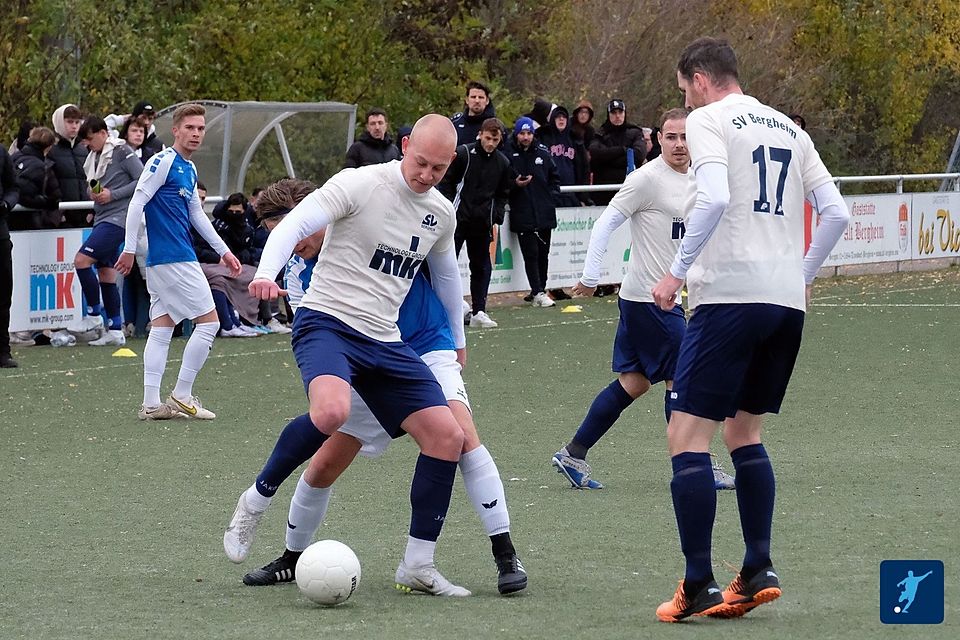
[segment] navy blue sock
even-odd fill
[[[682,549],[686,562],[685,581],[689,584],[694,583],[698,584],[705,583],[713,579],[711,560],[712,530],[716,513],[716,493],[709,453],[684,452],[671,457],[674,475],[670,485]]]
[[[229,303],[226,295],[223,291],[212,289],[211,291],[220,324],[220,328],[225,331],[233,328],[234,324],[232,316],[229,310]]]
[[[672,389],[666,389],[664,395],[664,410],[665,418],[668,425],[672,414]]]
[[[449,506],[458,462],[444,461],[421,453],[417,462],[411,486],[410,499],[412,510],[409,535],[414,538],[435,542],[439,537]]]
[[[101,283],[100,287],[103,303],[103,307],[110,322],[109,329],[114,330],[122,329],[121,309],[121,301],[119,289],[116,283]]]
[[[269,458],[256,480],[256,489],[262,496],[273,497],[281,483],[285,480],[304,462],[312,457],[328,437],[315,427],[308,413],[295,418],[288,423],[281,433]]]
[[[624,411],[634,400],[626,391],[618,380],[614,380],[597,395],[571,442],[567,447],[569,453],[574,457],[585,458],[586,453],[612,426]]]
[[[746,550],[743,563],[746,574],[754,573],[771,565],[770,552],[771,531],[775,497],[775,479],[771,463],[763,445],[755,444],[740,447],[730,453],[736,473],[736,491],[741,523]]]
[[[99,315],[101,311],[100,296],[100,284],[96,275],[91,267],[80,269],[76,269],[82,292],[85,298],[89,311],[88,315]]]

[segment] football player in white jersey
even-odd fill
[[[399,311],[398,325],[403,339],[430,367],[442,388],[452,411],[464,433],[464,445],[459,464],[466,492],[489,537],[498,571],[498,589],[501,594],[513,594],[526,588],[527,576],[513,546],[510,533],[510,521],[503,484],[495,461],[479,439],[456,354],[447,315],[429,283],[429,277],[422,269],[414,279],[412,287]],[[382,455],[392,440],[356,393],[352,391],[351,413],[347,422],[324,443],[301,476],[291,500],[286,526],[286,548],[283,554],[263,567],[247,573],[242,580],[249,586],[260,586],[289,582],[294,579],[296,562],[312,541],[326,514],[334,482],[357,455],[374,458]],[[255,207],[264,227],[272,230],[293,207],[316,188],[306,180],[286,179],[265,187]],[[285,272],[284,284],[291,307],[296,311],[308,285],[322,245],[324,231],[320,231],[299,242]],[[420,591],[443,596],[469,596],[470,592],[437,575],[429,587],[405,574],[397,576],[397,588],[403,591]],[[225,536],[225,550],[232,556],[237,545],[229,531]]]
[[[149,244],[147,255],[146,279],[151,298],[150,307],[151,329],[144,352],[144,397],[138,416],[142,420],[168,419],[179,416],[211,420],[216,414],[202,406],[192,391],[194,381],[210,352],[219,324],[210,288],[196,258],[190,231],[192,225],[221,257],[221,263],[238,276],[242,266],[215,230],[202,208],[197,188],[197,171],[190,158],[202,143],[205,133],[205,108],[197,104],[185,104],[177,108],[173,116],[174,144],[151,158],[141,174],[127,211],[124,249],[114,267],[123,275],[128,275],[132,267],[144,217]],[[186,345],[176,386],[166,402],[161,404],[159,391],[174,327],[185,318],[194,320],[194,329]]]
[[[589,449],[597,443],[632,402],[660,381],[665,382],[664,412],[668,423],[670,414],[670,395],[678,350],[685,330],[684,312],[680,305],[666,312],[654,304],[650,289],[669,268],[682,237],[687,206],[695,191],[695,184],[690,173],[685,131],[687,110],[675,107],[662,115],[658,137],[663,154],[628,175],[623,186],[609,203],[593,228],[583,273],[573,290],[576,295],[592,296],[601,277],[600,268],[611,234],[629,220],[632,244],[627,272],[619,293],[620,320],[613,349],[613,369],[619,376],[598,394],[572,440],[552,457],[551,463],[576,489],[600,489],[603,485],[591,477],[592,470],[585,459]],[[734,480],[715,463],[714,472],[716,489],[734,489]]]
[[[310,405],[305,419],[291,421],[283,430],[269,458],[253,485],[242,493],[224,539],[225,550],[236,563],[245,557],[256,526],[281,482],[320,448],[347,420],[354,388],[389,435],[411,434],[421,449],[411,487],[412,513],[407,548],[397,574],[431,586],[439,575],[433,564],[434,550],[447,512],[464,437],[431,370],[400,337],[397,313],[423,260],[428,261],[434,288],[449,319],[459,363],[466,364],[461,305],[462,293],[453,240],[455,217],[451,203],[433,188],[441,179],[455,156],[456,132],[448,118],[431,113],[418,121],[404,144],[404,160],[341,171],[298,204],[270,234],[256,275],[249,288],[252,295],[269,301],[285,293],[274,281],[299,242],[325,227],[326,235],[310,285],[295,316],[292,344]]]
[[[671,396],[672,414],[668,428],[668,445],[674,473],[671,490],[687,570],[673,597],[655,611],[662,622],[676,622],[694,614],[734,618],[781,596],[781,588],[769,554],[775,489],[773,470],[761,440],[762,414],[778,412],[799,350],[809,288],[820,266],[847,226],[850,214],[808,135],[783,114],[741,93],[735,52],[725,40],[701,38],[686,46],[678,65],[678,83],[692,112],[687,119],[686,134],[698,192],[686,224],[686,232],[668,273],[651,289],[654,301],[663,309],[670,309],[685,277],[693,312],[681,345]],[[723,436],[735,467],[737,498],[746,551],[739,573],[722,593],[712,574],[711,552],[716,500],[708,448],[719,423],[726,420]],[[804,201],[805,195],[819,212],[821,221],[804,256]]]

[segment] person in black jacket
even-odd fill
[[[511,165],[519,177],[509,195],[510,211],[510,230],[517,234],[518,242],[525,265],[525,270],[531,290],[529,300],[534,306],[551,307],[556,303],[545,293],[547,279],[552,229],[557,228],[556,203],[560,196],[560,178],[548,148],[534,141],[534,121],[527,117],[520,117],[515,124],[509,154]]]
[[[57,180],[53,170],[53,163],[48,156],[56,141],[54,132],[45,127],[35,127],[30,133],[24,145],[11,159],[16,181],[20,194],[19,203],[30,211],[18,211],[11,215],[10,228],[14,230],[30,230],[58,227],[63,219],[59,210],[60,192]]]
[[[455,114],[451,119],[456,129],[458,138],[458,145],[469,144],[478,139],[483,122],[496,116],[488,87],[478,81],[469,81],[466,86],[466,96],[464,110]]]
[[[0,368],[16,368],[18,364],[12,357],[9,339],[9,330],[10,310],[12,302],[13,277],[12,262],[12,245],[7,220],[10,213],[18,202],[18,191],[11,160],[5,148],[0,145]]]
[[[58,108],[51,117],[58,140],[48,156],[53,162],[53,169],[60,187],[62,200],[66,202],[90,201],[84,166],[88,150],[85,144],[77,137],[82,121],[82,113],[74,104],[65,104]],[[66,226],[78,227],[86,225],[86,217],[89,211],[68,211],[64,213]]]
[[[386,112],[379,108],[372,108],[366,114],[365,130],[356,142],[351,145],[347,152],[344,168],[353,168],[375,164],[384,163],[400,159],[400,152],[388,132],[388,124]]]
[[[538,142],[547,148],[556,166],[561,186],[588,184],[589,176],[589,163],[586,149],[582,142],[572,135],[569,125],[569,113],[565,106],[560,105],[553,110],[546,125],[536,129],[535,136]],[[573,207],[592,204],[588,194],[561,193],[556,206]]]
[[[466,243],[470,269],[470,284],[472,307],[469,323],[472,327],[488,328],[498,326],[486,313],[486,302],[492,268],[490,256],[490,245],[493,240],[494,227],[503,222],[510,185],[515,175],[506,156],[497,149],[502,139],[503,123],[494,117],[482,122],[478,139],[472,143],[458,146],[456,157],[437,188],[455,205],[457,220],[455,239],[457,255]]]
[[[622,184],[626,176],[630,155],[632,149],[634,168],[641,166],[645,159],[647,152],[642,130],[639,126],[626,121],[625,103],[619,99],[613,99],[607,104],[608,117],[591,142],[589,148],[594,184]],[[595,192],[593,199],[597,205],[607,205],[616,191]]]

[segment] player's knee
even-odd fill
[[[437,429],[433,435],[433,440],[438,449],[446,453],[451,453],[458,457],[464,445],[464,433],[458,424],[454,421],[450,421],[441,429]]]
[[[75,255],[74,262],[74,267],[77,269],[83,269],[92,266],[93,261],[88,258],[85,254],[79,252]]]
[[[651,386],[649,380],[642,374],[634,372],[620,374],[619,379],[620,384],[630,397],[635,399],[647,392]]]
[[[344,403],[329,400],[321,403],[311,404],[309,415],[311,420],[316,428],[327,435],[331,435],[342,425],[346,422],[349,416],[350,410],[349,402]]]

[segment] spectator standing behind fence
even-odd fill
[[[90,151],[83,165],[90,195],[94,203],[93,229],[75,256],[74,264],[87,305],[87,315],[83,320],[84,332],[103,326],[101,311],[105,311],[109,322],[107,329],[99,339],[88,342],[92,346],[121,346],[125,344],[121,311],[121,299],[117,284],[117,273],[114,268],[124,241],[127,209],[143,169],[143,165],[130,147],[119,138],[110,135],[105,121],[97,116],[91,116],[81,126],[79,135]]]
[[[560,179],[555,165],[547,148],[534,140],[534,121],[527,117],[521,117],[516,121],[509,151],[509,158],[513,169],[519,176],[509,195],[511,231],[517,234],[518,242],[525,265],[525,270],[531,290],[526,299],[538,307],[551,307],[556,304],[546,293],[546,287],[552,230],[557,226],[555,204],[560,195]]]
[[[590,145],[595,135],[595,130],[591,123],[594,117],[594,112],[591,101],[586,100],[581,100],[573,112],[573,120],[570,127],[572,136],[577,140],[583,143],[585,148],[589,151]]]
[[[496,327],[497,323],[489,317],[485,310],[492,269],[490,251],[494,227],[503,222],[511,182],[515,175],[506,156],[497,149],[502,141],[503,123],[494,117],[482,122],[478,140],[458,147],[456,157],[437,188],[454,204],[457,222],[455,238],[457,256],[465,243],[469,259],[472,311],[466,319],[472,327],[487,328]]]
[[[546,125],[537,129],[535,133],[536,139],[548,150],[557,170],[561,186],[588,184],[589,166],[586,149],[581,141],[574,137],[569,126],[569,113],[565,106],[560,105],[553,110]],[[573,207],[592,204],[588,194],[562,193],[557,202],[557,206]]]
[[[487,86],[477,81],[469,81],[466,86],[466,97],[464,110],[450,117],[457,131],[457,145],[470,144],[477,140],[483,124],[487,119],[496,117],[495,110],[490,96],[490,92]]]
[[[145,146],[146,137],[149,126],[148,122],[142,117],[136,117],[130,116],[125,120],[123,125],[119,132],[119,137],[125,141],[127,145],[131,147],[143,165],[150,159],[156,152],[153,148],[149,148]]]
[[[625,103],[619,99],[613,99],[608,103],[607,110],[608,116],[593,139],[589,147],[594,184],[622,184],[627,174],[631,154],[634,168],[643,164],[647,153],[647,148],[643,138],[643,133],[640,127],[627,121]],[[607,205],[615,193],[615,190],[596,192],[592,198],[597,205]]]
[[[12,270],[12,244],[7,221],[11,211],[17,204],[19,195],[11,160],[6,150],[0,146],[0,368],[16,368],[18,364],[12,357],[10,346],[9,325],[13,283]]]
[[[53,161],[53,168],[59,184],[62,201],[67,202],[89,201],[87,184],[83,167],[89,150],[78,137],[79,130],[82,123],[82,113],[74,104],[65,104],[58,108],[52,116],[52,121],[57,138],[56,144],[47,156]],[[84,226],[88,210],[71,210],[63,212],[66,226],[75,227]]]
[[[356,142],[351,145],[346,154],[345,168],[355,168],[400,159],[400,153],[389,133],[387,116],[385,110],[378,108],[372,108],[365,115],[365,130]]]
[[[56,141],[55,133],[46,127],[34,127],[22,147],[11,159],[15,177],[20,194],[19,203],[29,210],[11,213],[9,223],[11,230],[31,230],[58,227],[63,219],[59,210],[60,192],[58,183],[53,171],[53,163],[48,156]]]

